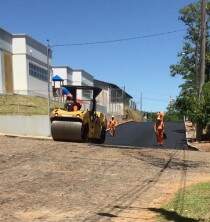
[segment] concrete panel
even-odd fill
[[[13,74],[14,86],[14,90],[19,90],[25,92],[28,90],[28,86],[27,65],[26,55],[22,54],[24,55],[13,55]]]
[[[12,44],[13,54],[26,54],[26,41],[24,37],[23,38],[19,38],[13,37]]]
[[[82,75],[80,71],[73,71],[72,74],[72,84],[75,85],[81,85],[82,79]]]
[[[29,116],[13,115],[0,115],[0,133],[5,134],[10,134],[28,136],[38,136],[47,137],[51,135],[50,130],[50,124],[49,117],[46,115]]]

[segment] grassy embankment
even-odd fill
[[[128,109],[127,111],[128,117],[127,115],[128,118],[126,119],[131,119],[138,122],[143,120],[143,116],[142,112],[138,111],[139,110]]]
[[[35,96],[15,95],[1,95],[0,98],[0,115],[14,114],[25,115],[44,115],[48,114],[48,102],[46,98],[39,97]]]
[[[210,222],[210,183],[199,183],[201,184],[194,185],[184,190],[179,191],[175,196],[170,202],[159,209],[152,209],[152,211],[154,211],[160,214],[160,216],[158,216],[157,221],[162,222],[168,221],[185,222],[198,222],[196,221]]]
[[[0,95],[0,115],[4,115],[11,114],[16,115],[14,114],[25,115],[47,115],[48,113],[48,102],[46,98],[44,98],[36,96],[16,95]],[[138,111],[129,109],[128,112],[128,119],[131,119],[137,121],[141,121],[142,119],[142,113]],[[56,106],[61,106],[63,105],[58,105],[58,101],[57,103],[52,102],[51,104],[51,108],[55,107]]]

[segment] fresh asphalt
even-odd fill
[[[117,127],[116,134],[115,138],[109,135],[111,134],[107,133],[105,144],[112,145],[125,146],[138,147],[159,148],[159,147],[156,142],[156,139],[153,127],[155,123],[151,122],[144,122],[140,123],[134,122],[128,122],[130,123],[123,124]],[[165,125],[165,130],[167,137],[167,138],[164,143],[164,147],[167,148],[178,149],[182,149],[186,147],[187,146],[186,142],[185,127],[183,122],[166,122]]]

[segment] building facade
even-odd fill
[[[92,75],[84,70],[80,69],[74,69],[72,73],[72,84],[75,85],[89,86],[93,86],[94,84],[94,80],[93,82],[94,78],[93,75]]]
[[[63,84],[66,85],[72,85],[72,75],[73,69],[72,69],[68,66],[53,66],[52,68],[52,72],[53,76],[57,75],[61,77],[63,80]],[[55,87],[60,87],[57,85],[55,85]]]
[[[84,70],[80,69],[75,69],[77,70],[73,70],[72,75],[72,85],[83,86],[93,86],[94,84],[94,79],[92,75]],[[90,91],[88,90],[78,90],[78,98],[82,100],[89,100],[92,96]]]
[[[97,87],[102,88],[102,91],[97,98],[97,104],[102,107],[105,107],[108,114],[113,115],[120,116],[125,115],[125,111],[130,107],[130,101],[132,98],[129,94],[124,91],[126,90],[121,89],[121,88],[114,84],[98,80],[95,79],[94,81],[94,85]]]
[[[35,40],[29,36],[22,34],[24,35],[13,35],[13,40],[12,44],[13,52],[13,67],[14,87],[14,91],[19,94],[34,95],[46,96],[48,91],[48,81],[47,58],[47,47]],[[49,62],[51,65],[51,52],[50,54]]]
[[[47,59],[47,47],[41,43],[29,36],[24,34],[11,34],[4,30],[0,28],[0,55],[1,59],[0,66],[0,90],[3,93],[14,93],[28,95],[34,95],[47,96],[48,88],[48,82]],[[51,51],[49,51],[49,64],[51,64]]]
[[[0,28],[0,93],[13,93],[13,80],[12,61],[12,34]]]

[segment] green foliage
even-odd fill
[[[209,82],[205,83],[205,85],[203,87],[203,92],[204,98],[206,102],[206,103],[210,103],[210,82]]]
[[[192,95],[194,94],[190,95],[179,96],[176,101],[176,106],[177,110],[179,110],[182,115],[188,116],[192,122],[200,123],[204,126],[206,121],[205,116],[205,103],[203,99],[199,100],[197,95],[196,94]]]
[[[172,122],[176,121],[175,122],[183,121],[183,117],[182,114],[181,116],[179,112],[175,112],[173,113],[166,113],[164,117],[164,121],[174,121]]]
[[[206,82],[203,88],[203,93],[205,104],[205,111],[206,121],[210,126],[210,82],[207,83]],[[209,133],[210,135],[210,132],[208,132]]]
[[[167,121],[183,121],[183,115],[179,110],[178,111],[176,107],[176,103],[175,101],[171,101],[167,108],[167,112],[165,113],[164,120]]]
[[[188,5],[180,10],[180,15],[179,20],[183,22],[187,29],[183,44],[182,51],[178,55],[178,63],[170,66],[171,76],[181,75],[184,84],[180,85],[181,90],[180,94],[177,98],[175,104],[175,110],[182,115],[188,116],[193,122],[200,123],[205,126],[206,122],[206,104],[207,100],[206,93],[203,94],[199,100],[198,97],[198,78],[197,78],[199,70],[200,54],[199,28],[200,27],[200,1],[193,4]],[[206,68],[206,79],[210,78],[209,77],[210,57],[210,42],[207,34],[206,41]],[[210,12],[210,3],[208,0],[207,7],[207,32],[209,32]],[[206,90],[204,86],[204,91]]]
[[[155,121],[156,119],[157,113],[155,112],[147,112],[147,120],[150,121]]]

